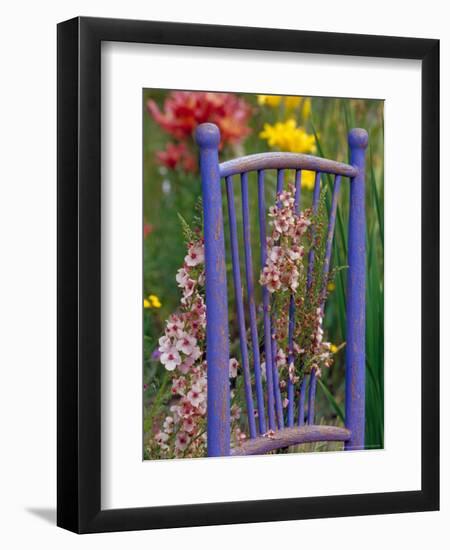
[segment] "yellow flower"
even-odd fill
[[[310,116],[311,110],[311,98],[299,96],[290,96],[268,95],[257,95],[258,105],[274,108],[278,107],[282,102],[287,112],[292,111],[300,107],[300,111],[301,118],[305,121]]]
[[[332,344],[331,343],[330,348],[331,353],[335,354],[339,351],[339,347],[334,344]]]
[[[284,103],[287,110],[293,110],[299,106],[303,99],[299,96],[285,96],[284,99]]]
[[[301,174],[301,187],[308,190],[312,191],[314,189],[315,181],[315,172],[306,170],[303,170]]]
[[[311,112],[311,99],[309,98],[303,98],[301,109],[301,113],[303,120],[305,120],[310,116]]]
[[[144,299],[144,309],[155,308],[159,309],[162,305],[159,299],[156,295],[152,294],[151,294],[147,296],[149,297]]]
[[[273,95],[259,95],[257,96],[258,104],[264,106],[266,105],[270,107],[277,107],[280,105],[282,97],[281,96]]]
[[[292,118],[284,122],[278,122],[273,125],[266,123],[262,132],[258,135],[267,141],[269,146],[277,148],[283,151],[302,153],[316,153],[316,147],[314,135],[308,134],[304,128],[297,126],[296,121]]]
[[[327,290],[330,292],[334,291],[336,287],[335,283],[331,281],[332,282],[329,282],[327,286]]]
[[[153,294],[149,294],[148,298],[151,304],[151,307],[158,308],[160,308],[162,304],[157,296]]]

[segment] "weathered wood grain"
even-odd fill
[[[279,152],[268,152],[249,155],[227,161],[220,164],[219,167],[221,177],[225,177],[255,170],[274,169],[282,169],[309,170],[323,173],[338,174],[349,177],[355,177],[358,169],[353,166],[335,161],[314,156],[297,153]]]
[[[351,437],[351,433],[348,429],[334,426],[314,425],[286,428],[274,432],[269,436],[262,436],[246,441],[231,451],[231,456],[252,455],[263,454],[277,449],[294,445],[305,443],[324,441],[348,441]]]

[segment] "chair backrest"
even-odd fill
[[[338,199],[342,176],[350,179],[347,294],[346,299],[346,367],[345,424],[350,433],[345,449],[364,449],[365,404],[365,152],[368,141],[367,132],[361,128],[349,131],[350,165],[309,155],[273,152],[250,155],[219,163],[220,132],[216,125],[207,122],[197,127],[196,141],[199,146],[204,218],[207,325],[206,329],[208,392],[207,415],[208,456],[230,455],[229,326],[221,179],[225,181],[230,232],[230,242],[236,311],[239,328],[241,356],[250,438],[256,438],[271,430],[281,430],[303,425],[305,421],[306,375],[300,382],[297,419],[295,418],[294,383],[287,379],[287,394],[288,402],[286,418],[283,411],[278,370],[275,365],[276,343],[273,337],[273,320],[270,315],[270,298],[267,288],[262,288],[262,299],[266,380],[264,385],[261,374],[249,212],[248,173],[257,172],[258,207],[261,265],[266,263],[266,229],[265,170],[275,170],[277,174],[277,194],[283,190],[285,170],[293,170],[295,185],[295,208],[299,210],[302,170],[315,171],[312,211],[318,208],[322,173],[335,176],[328,225],[324,265],[324,281],[328,278]],[[253,362],[254,384],[258,414],[255,420],[252,380],[249,359],[244,298],[243,298],[233,183],[233,176],[239,176],[241,185],[244,256],[247,306]],[[308,402],[306,418],[307,425],[313,426],[316,378],[314,369],[309,376]],[[289,324],[291,329],[295,313],[295,305],[292,299],[289,310]],[[308,277],[311,277],[314,255],[312,250],[309,256]],[[293,353],[292,331],[289,329],[289,354]]]

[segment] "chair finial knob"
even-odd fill
[[[348,137],[348,143],[351,148],[361,148],[365,149],[368,144],[368,134],[366,130],[361,128],[354,128],[349,131]]]
[[[210,123],[202,123],[196,128],[195,135],[195,140],[198,146],[202,148],[218,148],[220,141],[220,131],[217,125]]]

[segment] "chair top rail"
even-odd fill
[[[324,173],[334,174],[349,177],[355,177],[358,172],[357,168],[351,165],[319,157],[297,153],[279,152],[267,152],[244,156],[223,162],[219,165],[220,177],[226,177],[251,171],[270,169],[284,169],[307,170]]]
[[[262,454],[281,448],[304,443],[324,441],[347,441],[351,438],[351,433],[348,429],[334,426],[324,425],[310,425],[308,426],[285,428],[269,435],[269,434],[245,441],[239,446],[231,450],[232,456],[242,456]]]

